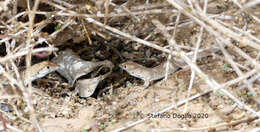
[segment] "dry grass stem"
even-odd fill
[[[84,112],[77,117],[83,107],[87,109],[87,119],[89,126],[79,127],[75,124],[70,126],[64,125],[71,131],[91,131],[97,129],[101,131],[112,130],[116,132],[127,130],[133,127],[138,131],[140,125],[140,129],[155,125],[155,129],[148,129],[152,131],[186,131],[235,130],[239,127],[245,127],[243,123],[249,128],[257,125],[260,115],[258,107],[260,103],[259,94],[260,66],[259,62],[260,54],[260,19],[259,0],[237,0],[225,1],[203,0],[180,0],[152,1],[148,0],[128,1],[97,0],[81,1],[59,0],[22,0],[13,2],[5,0],[0,2],[0,55],[0,131],[14,131],[18,132],[25,131],[37,131],[42,132],[47,130],[46,120],[56,120],[59,116],[70,123],[84,116]],[[35,64],[46,60],[52,64],[53,58],[65,49],[70,49],[82,59],[96,63],[100,61],[110,63],[116,67],[112,69],[101,68],[88,71],[88,75],[72,80],[76,83],[82,79],[96,77],[109,69],[112,74],[105,77],[104,81],[98,80],[97,98],[95,94],[87,99],[78,97],[75,91],[71,91],[75,86],[71,83],[71,87],[59,74],[51,74],[40,80],[33,79],[34,75],[31,68]],[[192,112],[206,103],[211,109],[199,109],[207,112],[211,112],[220,118],[213,123],[208,122],[197,127],[200,120],[175,120],[179,124],[163,130],[162,124],[168,120],[158,121],[144,116],[122,125],[122,123],[132,119],[127,117],[136,110],[156,115],[170,112],[174,109],[182,114]],[[164,81],[156,80],[149,80],[150,82],[154,81],[148,89],[142,89],[133,84],[141,84],[144,76],[134,75],[150,69],[154,70],[158,62],[167,59],[166,68],[162,69]],[[141,70],[130,72],[117,67],[130,60],[140,64]],[[222,117],[216,112],[230,106],[237,106]],[[178,70],[169,76],[169,70],[173,60]],[[67,130],[58,124],[54,124],[53,126]],[[111,87],[113,92],[106,93]],[[89,106],[93,106],[93,114],[91,111]],[[53,64],[58,69],[61,65]],[[23,71],[28,71],[25,78]],[[204,96],[202,100],[193,101]]]

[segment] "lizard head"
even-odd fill
[[[57,65],[48,61],[43,61],[45,62],[38,63],[34,65],[33,65],[28,69],[25,70],[23,74],[24,74],[23,76],[25,80],[25,84],[29,83],[28,82],[28,78],[29,74],[30,71],[31,76],[31,80],[33,80],[44,77],[45,76],[50,73],[55,71],[59,69],[59,65]]]
[[[128,61],[126,62],[121,64],[118,66],[124,70],[129,71],[133,71],[131,70],[136,69],[136,63],[132,61]]]
[[[38,72],[37,75],[41,76],[41,75],[45,76],[46,74],[50,73],[59,69],[59,65],[52,63],[48,61],[46,61],[38,64],[42,64],[40,67],[42,68],[37,71]]]

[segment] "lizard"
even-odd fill
[[[43,77],[50,73],[55,71],[59,69],[59,66],[48,61],[44,61],[33,65],[29,68],[25,69],[26,70],[21,71],[21,77],[26,87],[27,84],[28,86],[29,73],[30,71],[31,77],[31,81],[34,81],[35,80]],[[8,79],[6,77],[2,76],[0,76],[1,84],[4,85],[8,85],[10,84]],[[14,76],[15,74],[14,72],[10,72],[11,76]]]
[[[167,62],[164,62],[157,66],[152,68],[149,68],[132,61],[128,61],[119,65],[120,69],[121,68],[127,72],[132,76],[136,77],[143,80],[144,82],[144,86],[145,88],[149,87],[151,81],[153,81],[161,79],[165,77],[166,71],[165,69],[166,67]],[[181,67],[179,67],[172,63],[169,63],[169,66],[168,75],[178,70]]]
[[[146,67],[135,62],[131,61],[126,61],[126,62],[119,64],[119,67],[124,70],[129,74],[144,81],[144,88],[148,88],[151,82],[154,81],[159,80],[165,77],[166,73],[166,67],[167,61],[166,61],[155,67],[151,68]],[[169,66],[168,75],[169,75],[175,72],[179,69],[185,69],[190,67],[180,60],[175,59],[177,60],[170,60],[169,62]],[[220,49],[215,47],[213,48],[209,48],[199,52],[197,58],[199,59],[205,57],[210,56],[212,52],[214,53],[220,50]],[[193,54],[189,54],[188,55],[191,59],[192,55]]]

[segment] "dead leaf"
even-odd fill
[[[105,74],[106,75],[101,75],[97,77],[89,79],[86,79],[78,80],[76,84],[76,89],[80,97],[88,97],[92,95],[97,87],[100,81],[101,81],[107,77],[111,72],[111,71]]]
[[[61,75],[67,79],[70,87],[72,87],[77,79],[82,76],[87,74],[93,71],[97,68],[101,66],[109,67],[111,71],[114,66],[113,63],[107,60],[96,62],[86,61],[82,59],[74,53],[73,52],[72,50],[68,49],[66,50],[61,52],[61,54],[57,57],[53,59],[53,62],[61,67],[59,68],[61,69],[57,70]]]

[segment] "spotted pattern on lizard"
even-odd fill
[[[52,72],[57,71],[55,70],[59,69],[59,66],[48,61],[44,61],[33,65],[29,68],[21,72],[21,77],[23,80],[25,85],[29,84],[28,83],[29,73],[30,71],[31,76],[31,80],[33,81],[39,78],[41,78]],[[6,77],[2,76],[0,76],[0,78],[2,85],[9,85],[9,81]],[[11,72],[10,75],[13,76],[15,75],[14,72]]]

